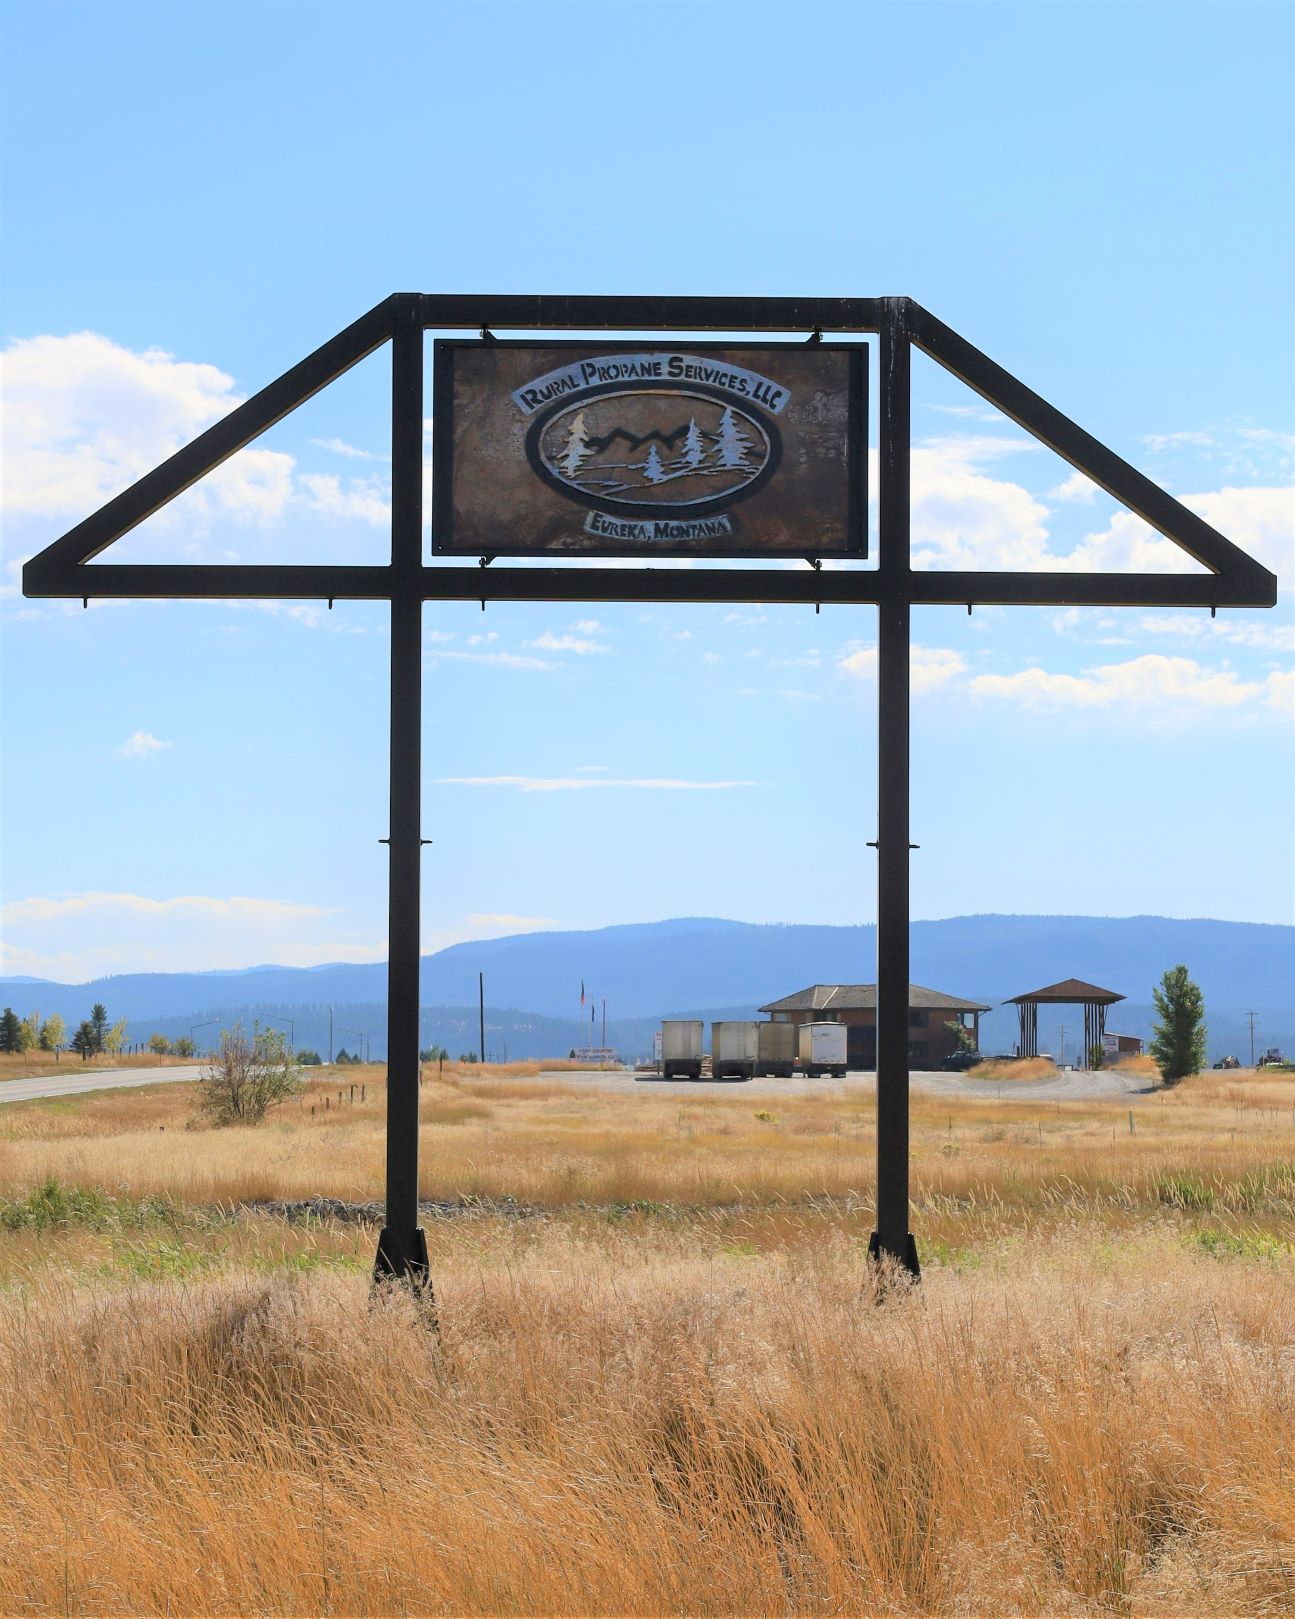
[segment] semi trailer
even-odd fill
[[[798,1026],[798,1056],[802,1073],[809,1077],[818,1077],[825,1074],[844,1078],[847,1071],[847,1031],[843,1024],[831,1022],[813,1022]]]
[[[752,1079],[756,1071],[758,1048],[758,1024],[754,1021],[727,1020],[712,1022],[711,1057],[712,1078],[725,1078]]]
[[[768,1021],[757,1024],[757,1059],[756,1072],[762,1076],[790,1078],[793,1074],[796,1055],[796,1026],[789,1022]]]
[[[664,1078],[684,1078],[695,1080],[700,1079],[702,1067],[703,1022],[699,1020],[664,1020],[662,1024],[662,1072]]]

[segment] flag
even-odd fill
[[[583,1008],[586,1000],[585,986],[582,978],[581,982],[580,993],[580,1003]]]

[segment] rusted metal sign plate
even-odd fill
[[[508,555],[530,554],[703,556],[866,555],[866,345],[856,344],[679,345],[438,340],[435,344],[433,550],[439,554]]]

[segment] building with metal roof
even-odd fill
[[[840,1022],[847,1027],[847,1062],[851,1068],[874,1069],[876,1065],[876,986],[872,984],[833,985],[815,984],[759,1008],[773,1020],[799,1024],[822,1021]],[[979,1045],[979,1017],[991,1007],[910,983],[909,990],[909,1060],[912,1068],[936,1068],[959,1047],[957,1028],[970,1029],[977,1049]]]

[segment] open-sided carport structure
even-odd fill
[[[391,295],[26,563],[22,589],[30,597],[371,599],[390,603],[390,824],[387,1157],[387,1216],[377,1255],[377,1273],[427,1282],[426,1244],[418,1220],[418,1028],[422,647],[422,604],[435,600],[873,605],[878,619],[878,754],[877,853],[877,1215],[870,1251],[919,1270],[909,1219],[909,1162],[910,624],[914,604],[974,605],[1272,607],[1277,599],[1273,574],[911,298],[553,296],[398,293]],[[815,344],[825,337],[878,337],[877,566],[823,567],[810,549],[800,570],[779,559],[741,567],[488,566],[518,549],[505,524],[477,565],[428,565],[423,503],[424,363],[427,332],[490,335],[509,332],[793,334]],[[371,353],[390,342],[392,360],[392,507],[390,563],[376,565],[96,564],[98,554]],[[914,571],[910,551],[910,372],[916,347],[1196,560],[1200,571],[1180,574]]]
[[[1019,1043],[1018,1052],[1021,1057],[1034,1057],[1038,1055],[1038,1005],[1080,1005],[1083,1009],[1083,1042],[1081,1068],[1090,1068],[1093,1048],[1100,1045],[1105,1031],[1105,1020],[1108,1007],[1125,999],[1122,995],[1075,978],[1070,978],[1052,985],[1014,997],[1003,1003],[1017,1005],[1019,1020]]]

